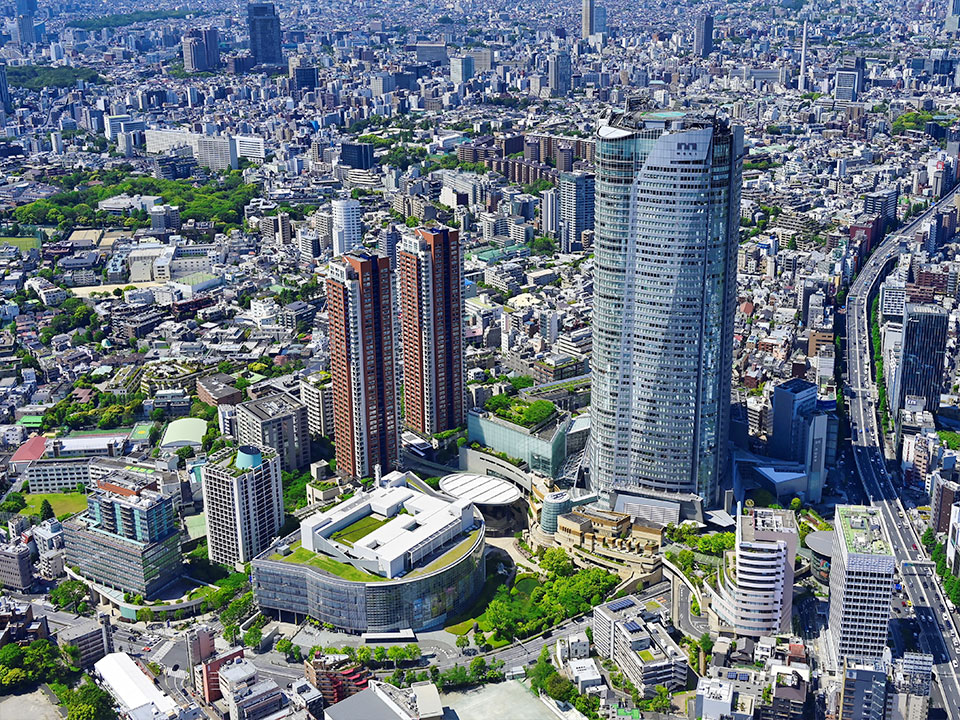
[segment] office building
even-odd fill
[[[571,64],[570,55],[564,51],[551,55],[548,61],[548,80],[551,96],[567,96],[571,91]]]
[[[256,445],[242,444],[237,448],[226,448],[212,455],[201,470],[202,476],[209,559],[233,567],[250,561],[276,537],[283,523],[284,513],[280,463],[277,453],[272,448]]]
[[[78,573],[88,580],[120,591],[151,598],[160,590],[177,580],[181,573],[182,565],[174,499],[159,493],[156,482],[144,476],[117,470],[98,479],[94,490],[88,494],[86,511],[64,522],[66,565],[80,569]]]
[[[450,59],[451,81],[457,84],[462,84],[471,80],[474,74],[474,58],[468,54],[463,56],[455,56]]]
[[[887,716],[887,704],[888,698],[886,669],[882,663],[859,663],[846,661],[842,664],[843,680],[839,700],[837,716],[838,720],[884,720]]]
[[[912,396],[923,397],[925,410],[935,415],[939,411],[949,320],[949,311],[937,304],[906,303],[904,307],[902,336],[899,359],[894,372],[894,414],[905,406],[906,398]]]
[[[768,449],[772,456],[783,460],[800,461],[803,449],[803,418],[815,411],[817,400],[817,385],[801,378],[794,378],[775,386],[772,400],[773,430]]]
[[[8,112],[12,109],[12,105],[10,96],[9,85],[7,75],[7,68],[6,64],[0,64],[0,106],[4,111]]]
[[[45,615],[34,616],[34,605],[24,600],[17,600],[5,594],[0,596],[0,648],[10,643],[28,644],[38,639],[47,639],[50,635],[48,621]]]
[[[355,143],[344,141],[341,146],[341,154],[340,159],[341,163],[355,169],[368,170],[374,166],[374,146],[370,143]]]
[[[458,231],[445,228],[419,228],[402,239],[397,258],[400,290],[401,328],[404,368],[404,426],[425,437],[464,426],[465,418],[463,316],[464,312],[462,251]]]
[[[714,597],[714,607],[722,626],[739,636],[761,637],[790,631],[791,627],[794,565],[798,543],[797,525],[793,511],[762,508],[748,508],[746,515],[738,505],[735,549],[725,554],[718,575],[717,591]]]
[[[362,240],[361,227],[361,206],[358,200],[352,199],[336,199],[331,202],[332,216],[332,236],[333,256],[338,257],[360,245]]]
[[[273,449],[278,455],[282,471],[293,472],[306,468],[310,462],[310,445],[308,433],[308,415],[306,406],[291,394],[281,392],[239,404],[236,409],[238,441],[243,444]]]
[[[882,659],[887,645],[887,634],[896,565],[891,546],[880,513],[876,508],[860,506],[837,506],[835,516],[835,536],[830,574],[829,614],[829,633],[837,667],[841,667],[844,660],[872,663]]]
[[[109,614],[101,612],[96,619],[87,619],[59,630],[57,634],[57,643],[62,648],[69,645],[76,646],[79,651],[78,667],[88,668],[107,655],[114,652],[113,629]]]
[[[960,28],[960,0],[947,0],[947,13],[945,25],[945,31],[952,36],[956,37]]]
[[[248,26],[250,41],[250,51],[255,65],[269,65],[278,66],[283,65],[280,20],[273,3],[261,2],[255,2],[248,5]]]
[[[595,7],[594,0],[582,0],[582,38],[586,39],[594,34]]]
[[[17,539],[7,545],[0,545],[0,586],[19,592],[29,591],[34,582],[30,547]]]
[[[582,249],[582,233],[587,230],[593,230],[595,226],[595,175],[584,171],[561,173],[559,180],[559,217],[561,248],[562,252],[574,252]]]
[[[199,31],[191,31],[191,33],[183,37],[181,43],[182,50],[184,71],[190,73],[205,71],[209,70],[207,47]]]
[[[704,13],[698,17],[695,28],[694,43],[694,52],[696,56],[704,58],[709,56],[713,50],[713,39],[714,19],[712,15],[708,13]]]
[[[861,75],[857,71],[844,70],[840,70],[835,73],[834,87],[835,86],[834,96],[837,101],[856,102],[859,96],[860,90]]]
[[[389,258],[362,248],[342,255],[331,263],[327,280],[331,369],[334,398],[334,416],[337,470],[345,475],[362,478],[372,476],[378,470],[385,474],[394,468],[398,460],[399,419],[397,394],[394,317],[395,297]]]
[[[713,118],[671,112],[651,113],[630,112],[616,115],[597,134],[597,201],[596,205],[590,473],[592,487],[608,500],[614,487],[653,494],[695,493],[710,503],[715,500],[727,453],[743,138],[742,129]]]
[[[331,379],[329,373],[319,372],[300,379],[300,401],[307,407],[308,427],[310,435],[315,438],[326,437],[333,439],[334,430],[333,413],[333,392]]]

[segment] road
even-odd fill
[[[677,619],[679,628],[685,635],[695,638],[700,638],[702,634],[709,631],[709,623],[705,618],[693,616],[690,610],[691,599],[690,595],[690,591],[685,584],[680,583],[678,594],[679,616]]]
[[[919,646],[934,655],[939,684],[945,708],[954,709],[960,706],[960,684],[957,677],[958,649],[945,639],[944,632],[957,638],[954,620],[945,615],[942,588],[928,567],[915,565],[929,561],[918,549],[922,546],[890,477],[883,449],[883,440],[878,420],[869,327],[870,297],[885,274],[887,263],[900,254],[901,240],[911,234],[940,205],[952,202],[954,191],[902,229],[882,242],[862,269],[850,289],[846,310],[848,400],[852,427],[854,459],[858,473],[871,504],[879,509],[891,541],[904,590],[915,608],[919,629]],[[894,603],[902,606],[900,598]]]

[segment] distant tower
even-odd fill
[[[713,49],[713,36],[714,20],[712,15],[705,13],[698,18],[695,30],[694,45],[694,52],[697,57],[708,57],[711,53]]]
[[[947,0],[948,6],[945,27],[945,31],[949,34],[955,36],[960,32],[960,0]]]
[[[582,7],[582,36],[585,40],[595,33],[594,26],[595,15],[594,8],[594,0],[583,0]]]
[[[799,92],[804,93],[806,88],[806,62],[807,40],[808,21],[804,20],[801,54],[798,87]]]
[[[248,4],[248,25],[250,40],[250,49],[255,65],[283,65],[281,38],[280,20],[273,3],[265,2]]]

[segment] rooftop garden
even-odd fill
[[[538,425],[549,419],[557,412],[553,403],[546,400],[527,401],[515,396],[495,395],[488,399],[484,406],[486,410],[503,419],[526,428],[530,428]]]
[[[451,549],[443,553],[427,565],[415,569],[408,573],[406,577],[415,577],[428,574],[459,561],[462,557],[466,555],[473,546],[480,531],[481,530],[477,529],[470,533],[467,537],[462,539]]]
[[[302,547],[299,540],[291,545],[292,553],[284,556],[279,553],[275,553],[269,556],[270,560],[307,565],[314,567],[346,580],[356,582],[380,582],[388,579],[368,572],[349,564],[343,563],[325,555],[312,552]]]
[[[369,515],[361,518],[344,528],[333,533],[330,539],[350,546],[387,523],[390,519],[379,519],[373,515]]]

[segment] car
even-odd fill
[[[912,549],[915,551],[919,550],[918,549],[916,544],[915,543],[912,545]]]
[[[152,650],[152,648],[148,646],[143,647],[143,652],[151,652]]]

